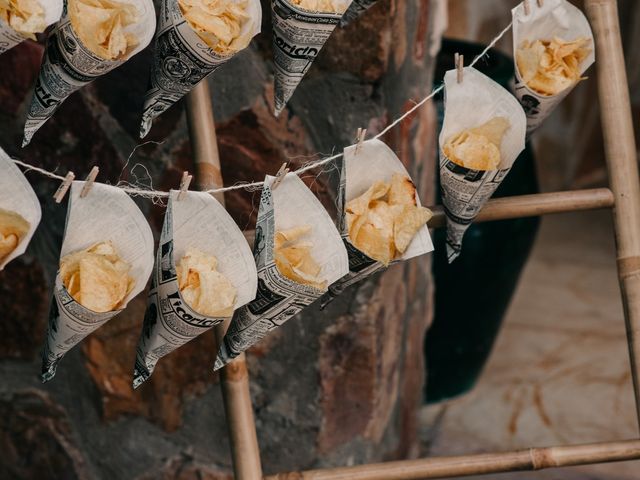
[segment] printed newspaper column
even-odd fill
[[[49,119],[69,95],[101,76],[119,66],[144,49],[152,39],[155,29],[155,12],[152,0],[119,0],[119,4],[126,8],[132,9],[131,15],[136,21],[120,29],[121,23],[113,23],[119,18],[113,9],[87,7],[79,0],[65,0],[65,8],[63,17],[48,38],[44,56],[25,124],[23,146],[28,145],[36,131]],[[104,28],[111,36],[120,35],[119,42],[124,42],[127,47],[123,54],[119,54],[111,59],[105,59],[106,48],[97,42],[95,28]],[[69,15],[69,8],[74,5],[78,6],[77,23],[78,28],[83,21],[88,23],[82,26],[82,36],[71,24],[76,22],[76,16]],[[117,40],[113,39],[108,46],[121,45]]]
[[[42,379],[45,383],[54,377],[59,361],[72,347],[124,309],[129,301],[144,289],[153,267],[153,236],[145,217],[128,195],[119,188],[103,184],[94,183],[89,193],[83,198],[79,197],[85,182],[76,181],[72,184],[69,203],[64,238],[61,250],[61,258],[104,242],[111,242],[119,258],[130,266],[128,274],[133,281],[129,286],[129,290],[117,310],[104,312],[95,312],[77,302],[63,284],[60,272],[56,275],[54,291],[43,355]],[[86,287],[89,293],[95,295],[104,295],[109,287],[107,278],[97,279],[88,286],[82,284],[84,266],[80,263],[80,275],[81,291]]]
[[[463,236],[468,227],[508,173],[513,163],[525,146],[526,117],[518,101],[504,88],[472,67],[464,67],[463,82],[457,83],[457,70],[448,71],[445,75],[445,113],[443,127],[439,138],[440,152],[440,178],[443,201],[447,222],[447,256],[450,264],[460,254]],[[494,152],[495,168],[468,168],[445,155],[443,149],[452,143],[458,150],[476,165],[484,163],[489,153]],[[504,126],[497,132],[482,132],[489,122],[498,122]],[[492,144],[491,137],[498,137]]]
[[[258,286],[256,299],[236,311],[218,353],[214,369],[219,369],[319,298],[325,291],[288,279],[277,269],[275,256],[276,233],[309,225],[311,229],[304,239],[305,244],[311,247],[311,255],[320,268],[319,278],[329,285],[348,273],[348,258],[342,241],[332,219],[319,201],[296,174],[289,172],[275,189],[270,189],[275,177],[266,177],[259,208],[253,252],[258,273]]]
[[[151,128],[153,119],[161,114],[195,87],[198,83],[248,45],[251,39],[261,31],[262,11],[259,0],[228,0],[229,5],[243,9],[246,16],[241,22],[238,36],[228,45],[215,46],[207,42],[205,38],[218,39],[213,29],[221,20],[212,12],[213,18],[206,19],[206,14],[199,10],[198,24],[204,28],[210,22],[212,30],[203,32],[204,38],[200,36],[184,16],[177,0],[162,0],[160,10],[148,90],[145,96],[140,133],[140,137],[144,138]]]
[[[349,273],[331,285],[327,293],[322,300],[322,308],[343,292],[345,288],[358,282],[381,270],[387,268],[381,263],[371,258],[354,246],[350,239],[346,218],[346,204],[366,192],[375,181],[391,182],[394,173],[410,178],[409,174],[403,164],[389,147],[383,141],[372,139],[361,143],[359,147],[355,145],[346,148],[340,163],[340,184],[338,190],[338,227],[348,253],[349,263]],[[426,223],[416,234],[403,254],[391,263],[404,261],[430,252],[434,249],[430,236],[428,227]],[[420,199],[416,191],[415,195],[416,205],[421,206]]]
[[[0,271],[13,259],[24,253],[41,219],[41,210],[39,201],[29,182],[8,155],[0,147]]]
[[[550,57],[548,62],[543,57],[532,58],[531,53],[523,55],[520,50],[526,42],[549,41],[557,38],[566,41],[573,41],[579,39],[588,39],[588,54],[577,66],[580,77],[594,63],[595,59],[593,34],[587,19],[580,9],[565,0],[545,0],[541,7],[537,2],[531,2],[530,15],[526,15],[524,5],[521,3],[512,10],[513,26],[513,45],[515,62],[516,84],[515,93],[525,111],[527,118],[527,134],[530,134],[537,129],[556,107],[573,89],[577,85],[578,79],[559,92],[552,85],[544,88],[545,92],[539,89],[535,90],[528,85],[523,79],[523,73],[520,67],[522,61],[531,61],[551,64],[555,62]],[[542,53],[538,52],[536,56]]]
[[[10,2],[4,5],[0,1],[0,54],[4,53],[23,41],[28,38],[35,39],[35,33],[40,33],[45,32],[46,28],[59,20],[63,9],[63,0],[36,0],[35,4],[29,6],[35,11],[23,12],[19,11],[16,19],[16,11],[19,5],[14,5]]]
[[[166,213],[155,265],[143,329],[138,345],[133,384],[136,389],[151,375],[159,359],[224,320],[223,316],[215,317],[203,315],[190,306],[181,293],[176,268],[176,260],[182,259],[194,249],[207,255],[213,255],[217,261],[216,270],[229,281],[235,290],[235,300],[232,300],[233,309],[239,308],[255,298],[257,283],[257,272],[252,253],[242,233],[225,209],[208,193],[188,191],[183,199],[177,200],[179,192],[172,191]],[[199,288],[203,289],[207,285],[212,285],[209,290],[199,290],[199,296],[217,294],[220,287],[214,287],[212,282],[198,277]]]
[[[286,0],[272,0],[273,41],[275,96],[275,113],[277,117],[284,108],[298,85],[308,70],[351,2],[351,0],[335,0],[326,3],[331,6],[332,12],[311,11],[311,8],[316,6],[315,2],[302,0],[297,2]]]
[[[344,14],[340,22],[340,26],[344,27],[354,21],[358,18],[366,11],[374,5],[379,0],[352,0],[350,5]]]

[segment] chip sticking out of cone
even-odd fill
[[[63,0],[0,0],[0,55],[26,39],[36,40],[36,34],[44,33],[48,26],[58,21],[62,13],[63,7]]]

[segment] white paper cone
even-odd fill
[[[205,253],[214,255],[218,261],[218,269],[237,289],[235,308],[239,308],[255,298],[257,283],[257,271],[252,253],[241,231],[222,205],[209,194],[201,192],[187,192],[182,200],[177,200],[178,191],[172,191],[167,209],[159,247],[157,253],[151,289],[141,337],[138,344],[133,384],[135,389],[150,377],[159,359],[224,320],[220,318],[207,317],[197,313],[183,300],[179,291],[175,266],[189,248],[195,248]]]
[[[569,41],[582,37],[591,38],[591,54],[580,64],[580,73],[583,74],[595,61],[594,41],[593,34],[587,19],[580,9],[565,0],[545,0],[542,7],[538,6],[537,2],[531,2],[531,15],[526,15],[523,3],[512,9],[513,27],[513,45],[514,59],[519,46],[523,41],[550,40],[556,37]],[[516,62],[516,95],[524,109],[527,117],[527,135],[531,133],[538,128],[564,98],[572,91],[575,85],[554,96],[546,96],[536,93],[523,83]]]
[[[323,297],[322,308],[343,292],[345,288],[356,283],[385,268],[383,264],[369,257],[358,249],[350,242],[346,219],[346,203],[363,194],[377,181],[390,182],[394,174],[400,174],[410,178],[408,171],[392,150],[382,141],[375,139],[364,141],[359,147],[353,145],[345,149],[341,167],[340,184],[338,193],[339,227],[349,258],[349,270],[348,274],[331,285],[327,294]],[[427,225],[424,225],[416,234],[403,255],[391,263],[404,261],[430,252],[434,249]],[[418,206],[422,205],[416,191],[416,202]]]
[[[366,11],[374,5],[379,0],[353,0],[352,2],[342,17],[340,22],[340,26],[344,27],[354,21],[358,18]]]
[[[20,170],[6,153],[0,147],[0,208],[20,214],[29,224],[29,230],[21,240],[15,249],[6,257],[0,261],[0,271],[12,260],[24,253],[41,219],[41,207],[38,199],[30,184]]]
[[[516,99],[505,89],[493,80],[471,67],[465,67],[463,83],[457,83],[457,73],[454,69],[445,73],[445,118],[439,139],[440,151],[440,177],[443,200],[447,221],[447,256],[450,263],[460,254],[463,236],[468,227],[508,173],[516,159],[525,146],[526,124],[526,117],[522,108]],[[503,138],[500,150],[502,160],[498,170],[486,171],[472,170],[459,166],[444,156],[442,149],[448,138],[465,130],[480,126],[495,117],[504,117],[511,123]]]
[[[139,16],[138,22],[125,28],[125,32],[132,33],[138,40],[138,45],[124,58],[112,61],[100,58],[85,47],[73,29],[66,8],[66,3],[63,17],[49,36],[39,75],[26,119],[24,132],[23,147],[29,144],[34,134],[53,114],[69,95],[101,76],[121,65],[145,48],[151,41],[155,28],[155,12],[152,0],[119,0],[124,3],[136,6]]]
[[[131,266],[129,273],[135,280],[134,288],[125,299],[123,309],[129,301],[144,289],[153,267],[153,235],[145,217],[128,195],[118,187],[95,183],[86,198],[79,198],[85,182],[75,181],[71,188],[64,238],[61,251],[61,258],[70,253],[85,249],[97,243],[111,241],[121,259]],[[42,374],[43,383],[54,378],[58,362],[75,345],[122,310],[102,313],[94,312],[79,304],[69,295],[58,274],[55,281],[55,285],[43,355]]]
[[[295,282],[281,275],[275,264],[273,248],[275,232],[305,225],[313,226],[312,232],[303,239],[313,244],[312,256],[322,269],[319,277],[331,284],[348,273],[348,258],[341,238],[330,216],[319,201],[296,174],[290,172],[274,190],[270,188],[274,178],[267,175],[261,197],[257,221],[254,254],[258,272],[258,287],[256,299],[236,311],[218,353],[214,371],[223,366],[319,298],[325,292]]]
[[[233,54],[223,56],[216,53],[202,40],[185,19],[176,0],[162,0],[157,32],[155,38],[154,57],[151,69],[149,86],[145,97],[140,134],[143,139],[150,130],[153,120],[185,95],[214,70],[234,56]],[[259,0],[248,0],[248,13],[250,20],[243,27],[241,34],[253,37],[261,31],[262,12]]]
[[[272,14],[273,32],[275,111],[276,117],[283,110],[298,85],[308,70],[322,48],[324,44],[340,21],[342,14],[309,12],[300,8],[286,0],[272,0]],[[342,0],[349,5],[352,0]]]
[[[16,31],[7,24],[0,20],[0,54],[1,54],[9,50],[26,39],[26,37]],[[43,7],[45,14],[45,22],[47,27],[58,21],[62,15],[63,5],[63,0],[39,0],[40,5]]]

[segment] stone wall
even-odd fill
[[[588,79],[580,84],[536,133],[534,140],[538,169],[541,185],[544,190],[553,190],[604,185],[607,181],[598,103],[596,70],[593,66],[588,72]],[[516,0],[449,0],[449,29],[445,34],[452,37],[487,43],[510,22],[511,15],[510,10],[520,2]],[[637,47],[640,41],[640,9],[636,0],[618,0],[623,41],[626,56],[636,133],[640,141],[640,58]],[[498,47],[512,56],[512,36],[507,35]],[[584,11],[584,1],[577,0],[572,2]]]
[[[144,294],[133,300],[125,311],[66,355],[53,382],[44,386],[39,383],[39,357],[67,208],[50,199],[58,185],[33,173],[27,174],[42,201],[43,220],[26,255],[11,263],[0,275],[0,424],[0,478],[25,479],[229,479],[230,459],[221,395],[212,368],[214,356],[212,334],[205,334],[161,361],[152,379],[136,393],[130,388],[135,348],[145,308]],[[252,396],[265,472],[406,457],[416,453],[416,415],[423,384],[422,338],[431,318],[430,256],[397,267],[349,291],[322,313],[313,307],[248,352]],[[433,61],[429,49],[433,3],[429,0],[381,1],[358,22],[334,34],[280,119],[272,117],[269,11],[265,11],[263,31],[256,44],[223,67],[210,79],[225,183],[260,179],[265,172],[273,173],[285,159],[295,166],[349,144],[358,127],[367,127],[373,135],[431,89]],[[141,183],[164,189],[177,186],[183,169],[194,169],[183,109],[179,103],[158,120],[144,145],[136,149],[140,113],[150,60],[149,50],[70,97],[25,150],[19,148],[25,113],[42,56],[42,45],[26,42],[0,57],[0,145],[13,156],[63,174],[71,168],[82,179],[94,164],[100,166],[99,181]],[[433,203],[434,121],[432,110],[425,107],[385,138],[412,172],[426,203]],[[253,228],[258,195],[238,190],[227,196],[227,206],[241,228]],[[326,177],[318,172],[305,178],[328,207],[334,202]],[[146,200],[138,201],[157,235],[164,209]]]

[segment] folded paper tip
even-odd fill
[[[220,369],[225,366],[228,361],[225,361],[221,356],[217,356],[213,369],[214,372],[218,371]]]

